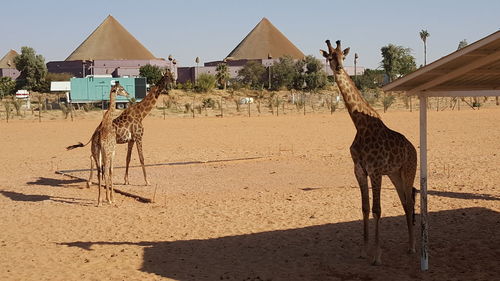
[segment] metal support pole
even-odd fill
[[[421,212],[420,216],[421,222],[421,270],[426,272],[429,268],[428,261],[428,224],[427,201],[427,131],[427,97],[421,94],[419,97],[420,101],[420,196]]]

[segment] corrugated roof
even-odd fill
[[[287,55],[291,56],[296,59],[300,59],[304,58],[304,54],[266,18],[263,18],[253,29],[236,47],[227,57],[233,59],[268,59],[269,53],[274,58],[278,58]]]
[[[132,35],[113,17],[109,15],[92,33],[79,47],[70,54],[66,61],[81,60],[133,60],[137,59],[142,60],[155,59],[154,55],[148,50]]]
[[[500,90],[500,30],[494,33],[423,67],[408,75],[394,81],[384,86],[382,90],[389,91],[405,91],[409,94],[422,94],[432,96],[447,95],[475,95],[473,91],[480,91],[485,95],[496,95],[496,92]]]
[[[19,55],[18,54],[15,50],[10,50],[0,61],[0,68],[5,69],[12,68],[16,68],[15,64],[14,63],[14,58]]]

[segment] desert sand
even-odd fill
[[[182,118],[150,116],[145,119],[144,151],[151,186],[145,186],[136,151],[132,152],[131,186],[123,186],[126,145],[118,145],[114,177],[115,187],[155,199],[155,203],[142,203],[132,198],[116,194],[116,204],[96,207],[97,187],[86,189],[84,181],[54,173],[63,170],[74,176],[85,178],[88,174],[90,147],[65,152],[65,147],[79,141],[86,142],[99,122],[98,118],[47,121],[23,120],[0,120],[0,280],[498,280],[500,273],[500,189],[500,108],[492,107],[479,110],[472,110],[429,112],[429,209],[430,271],[420,272],[419,254],[407,255],[407,232],[403,211],[396,192],[386,176],[382,181],[382,266],[370,266],[369,260],[359,258],[362,242],[362,218],[360,197],[348,149],[355,135],[355,129],[347,113],[276,116]],[[402,133],[418,148],[418,112],[394,110],[380,115],[389,127]],[[417,216],[417,238],[419,234],[419,216]],[[419,196],[415,207],[419,213]],[[415,186],[419,188],[418,171]]]

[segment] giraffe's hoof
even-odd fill
[[[87,182],[86,185],[87,188],[90,188],[90,182]]]
[[[147,180],[145,183],[145,186],[150,186],[151,185]]]
[[[407,250],[409,251],[406,253],[411,254],[415,254],[416,252],[415,248],[411,248]]]
[[[372,265],[374,266],[378,266],[382,265],[381,259],[379,257],[378,259],[376,258],[372,261]]]

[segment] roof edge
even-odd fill
[[[470,44],[463,48],[455,51],[425,66],[418,69],[413,72],[390,83],[382,87],[382,90],[387,91],[399,91],[393,89],[400,85],[421,75],[433,70],[454,59],[472,52],[483,46],[492,42],[496,40],[500,39],[500,30],[499,30]]]

